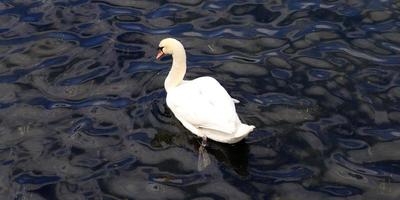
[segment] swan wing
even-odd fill
[[[212,77],[202,77],[190,81],[186,81],[182,84],[167,93],[167,105],[178,118],[184,120],[197,128],[203,128],[217,130],[228,134],[232,134],[235,132],[240,121],[236,113],[235,107],[231,97],[223,87]]]

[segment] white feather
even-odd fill
[[[186,81],[180,85],[168,92],[166,101],[168,106],[176,116],[179,116],[197,128],[203,128],[212,129],[223,132],[227,134],[233,134],[240,123],[240,121],[236,113],[234,103],[229,95],[223,87],[212,77],[201,77],[190,81]]]
[[[242,124],[236,112],[235,103],[239,103],[239,101],[231,97],[218,81],[211,77],[202,77],[187,81],[182,81],[186,71],[186,55],[182,44],[178,41],[172,38],[168,38],[161,41],[159,46],[162,52],[158,54],[172,54],[173,58],[173,64],[164,84],[167,92],[166,103],[176,117],[186,128],[199,137],[206,137],[219,142],[230,143],[234,143],[239,141],[248,135],[255,127],[251,125]]]

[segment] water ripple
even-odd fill
[[[298,166],[296,166],[286,170],[281,170],[261,171],[254,169],[253,169],[249,172],[251,173],[255,180],[257,180],[276,183],[286,182],[299,181],[309,178],[314,174],[313,171],[307,168],[302,167]]]
[[[396,1],[318,1],[259,1],[147,1],[29,0],[25,1],[3,0],[0,4],[0,169],[0,199],[280,199],[398,199],[399,192],[400,74],[398,67],[400,62],[399,5]],[[257,126],[256,130],[244,141],[232,146],[209,141],[207,148],[211,159],[211,166],[202,172],[196,171],[199,140],[184,128],[165,104],[166,93],[162,85],[170,67],[171,57],[165,57],[159,61],[154,60],[158,43],[164,37],[175,37],[184,43],[188,59],[187,79],[203,76],[214,76],[227,90],[232,97],[242,102],[235,106],[242,121]]]

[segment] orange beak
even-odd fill
[[[158,60],[165,55],[161,50],[159,50],[156,56],[157,61]]]

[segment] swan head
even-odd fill
[[[158,48],[158,52],[156,58],[157,59],[159,59],[165,55],[175,55],[173,54],[177,52],[183,50],[184,53],[184,48],[181,42],[173,38],[166,38],[160,41]]]

